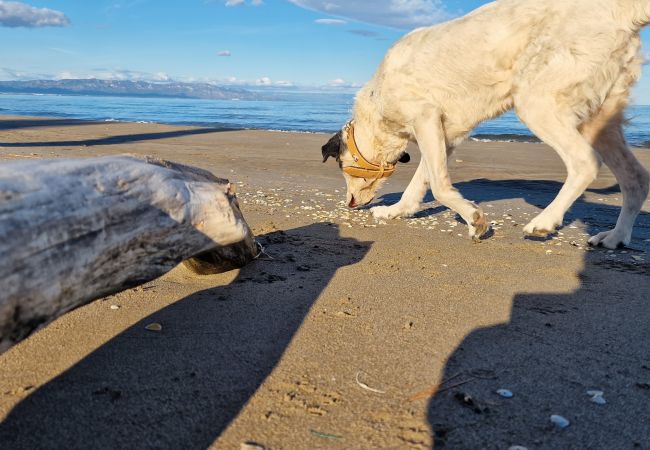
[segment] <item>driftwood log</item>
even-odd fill
[[[239,209],[233,187],[225,180],[219,179],[207,171],[151,158],[118,156],[86,159],[46,160],[0,164],[0,353],[27,336],[33,331],[64,313],[93,300],[155,279],[190,257],[187,267],[198,273],[216,273],[242,266],[256,257],[257,250],[254,238]]]

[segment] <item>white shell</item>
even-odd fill
[[[600,405],[604,405],[607,403],[603,396],[593,396],[591,399],[592,402],[597,404]]]
[[[504,398],[511,398],[514,396],[512,392],[510,390],[504,389],[498,389],[496,392],[498,395]]]
[[[569,420],[562,416],[558,415],[553,415],[550,417],[550,421],[557,427],[561,429],[563,429],[569,426],[570,424]]]
[[[265,447],[259,444],[252,442],[244,442],[240,444],[240,450],[265,450]]]

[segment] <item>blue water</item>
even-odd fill
[[[169,124],[211,126],[221,128],[254,129],[312,132],[335,132],[350,118],[353,101],[353,94],[337,93],[275,92],[273,100],[254,101],[246,100],[212,100],[54,95],[26,95],[0,94],[0,114],[26,116],[54,117],[102,121],[152,122]],[[481,124],[472,134],[482,140],[516,140],[521,141],[534,140],[526,127],[510,112],[497,119]],[[631,145],[640,146],[650,146],[650,106],[630,107],[627,115],[630,120],[626,128],[626,135]]]

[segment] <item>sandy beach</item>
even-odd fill
[[[650,200],[637,221],[631,248],[614,251],[586,248],[586,236],[614,227],[623,198],[607,168],[567,215],[564,227],[549,240],[524,239],[521,228],[554,198],[564,179],[564,167],[554,152],[543,144],[467,142],[451,158],[451,177],[464,196],[481,204],[495,230],[491,237],[476,245],[455,215],[432,200],[416,218],[376,222],[367,210],[351,211],[344,206],[345,184],[334,162],[321,163],[320,148],[327,135],[253,131],[231,131],[150,124],[93,122],[0,116],[0,160],[4,162],[34,158],[72,158],[130,153],[157,157],[204,168],[236,184],[242,210],[267,255],[241,270],[202,278],[181,267],[150,283],[73,310],[0,356],[0,449],[129,449],[241,449],[247,441],[268,449],[505,449],[517,445],[532,449],[650,449]],[[401,165],[374,202],[395,203],[416,169],[419,156],[414,149],[412,163]],[[551,415],[564,416],[571,424],[562,430],[550,422]],[[645,166],[650,168],[650,150],[634,151]],[[606,404],[592,402],[593,390],[602,391]],[[159,333],[144,329],[152,321],[163,325]],[[512,391],[512,399],[497,395],[499,388]]]

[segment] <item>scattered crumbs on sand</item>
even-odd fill
[[[247,207],[261,210],[267,214],[281,213],[287,218],[304,217],[316,222],[324,222],[335,223],[344,228],[374,228],[401,223],[412,229],[434,230],[452,237],[463,239],[467,238],[466,227],[456,213],[443,207],[435,201],[423,204],[421,211],[410,217],[387,220],[376,220],[368,207],[357,209],[349,209],[337,189],[329,192],[314,188],[303,189],[298,187],[290,189],[280,187],[263,190],[252,190],[238,194],[241,203]],[[505,202],[482,204],[484,210],[489,209],[486,214],[495,238],[499,239],[509,235],[521,236],[521,228],[540,212],[528,207],[514,207]],[[572,223],[539,243],[543,246],[555,248],[567,245],[577,251],[590,251],[586,241],[590,234],[585,232],[586,223]],[[637,254],[634,260],[643,260]],[[547,254],[555,253],[550,249]]]

